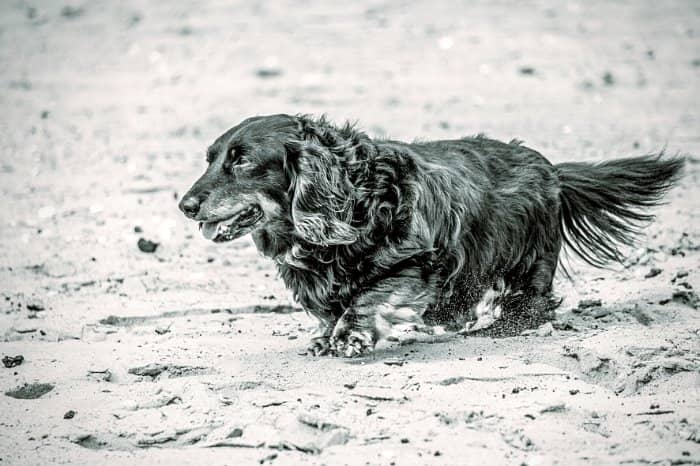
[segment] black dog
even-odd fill
[[[331,353],[350,357],[366,353],[397,323],[440,324],[472,332],[514,333],[550,318],[559,301],[552,296],[552,284],[562,244],[595,267],[622,260],[619,245],[630,245],[642,225],[654,218],[642,210],[658,204],[662,196],[679,178],[684,160],[645,156],[598,163],[565,163],[554,166],[538,153],[514,141],[507,144],[480,136],[454,140],[412,143],[371,139],[348,124],[339,128],[325,120],[301,116],[279,115],[249,118],[220,136],[207,150],[208,169],[183,198],[179,206],[188,217],[198,221],[205,237],[216,242],[230,241],[250,232],[260,252],[276,261],[281,277],[304,308],[320,320],[320,333],[309,348],[315,354]]]

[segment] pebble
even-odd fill
[[[2,362],[5,368],[12,368],[18,366],[22,364],[25,358],[21,355],[17,355],[15,356],[5,356],[2,358]]]
[[[137,243],[139,250],[145,253],[154,253],[160,244],[144,238],[140,238]]]

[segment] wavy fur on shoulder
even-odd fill
[[[407,143],[389,140],[373,140],[350,124],[336,126],[323,117],[278,115],[250,118],[220,136],[208,150],[209,168],[183,199],[180,206],[187,215],[202,223],[205,236],[224,242],[250,231],[261,253],[276,260],[282,278],[305,309],[318,318],[322,326],[311,347],[315,355],[329,352],[350,356],[366,353],[398,323],[448,325],[474,332],[514,333],[547,319],[558,302],[552,295],[552,283],[563,243],[588,262],[599,267],[622,258],[619,245],[630,245],[641,224],[653,218],[642,210],[655,205],[678,178],[683,160],[642,157],[616,160],[600,164],[570,163],[553,166],[540,154],[516,141],[505,143],[479,136],[453,140]]]

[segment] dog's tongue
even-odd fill
[[[205,222],[202,226],[202,233],[205,238],[209,240],[213,239],[216,235],[218,228],[219,222]]]

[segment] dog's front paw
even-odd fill
[[[329,336],[321,336],[312,338],[307,348],[307,354],[310,354],[314,356],[321,356],[329,354],[331,350],[331,344]]]
[[[343,327],[339,328],[337,326],[330,340],[331,350],[334,355],[351,358],[365,355],[373,350],[376,342],[372,332],[365,330],[356,330]]]

